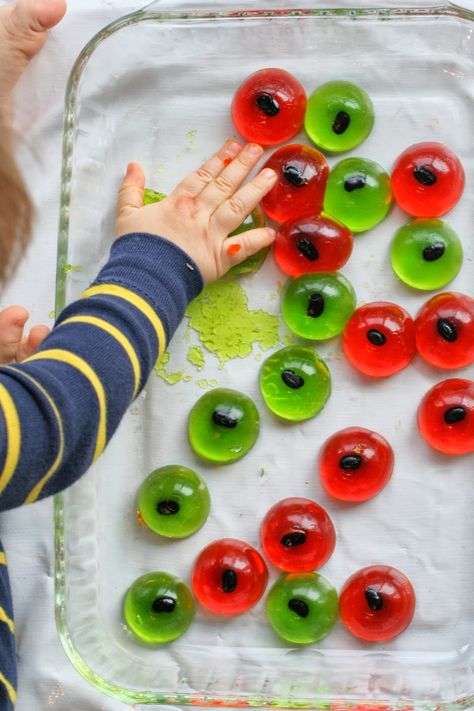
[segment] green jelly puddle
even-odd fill
[[[155,370],[158,376],[162,378],[166,382],[171,385],[173,385],[181,381],[183,377],[183,371],[171,372],[167,371],[165,367],[168,363],[170,359],[170,353],[166,351],[157,362],[154,367]]]
[[[202,370],[205,365],[205,358],[204,351],[198,346],[194,345],[189,347],[187,355],[187,360],[192,364],[199,370]]]
[[[244,358],[251,354],[255,342],[264,350],[277,346],[279,342],[279,318],[262,310],[249,310],[246,292],[238,283],[220,280],[207,286],[201,294],[189,306],[185,314],[189,317],[189,326],[196,331],[203,346],[218,358],[221,367],[229,360],[237,357]]]

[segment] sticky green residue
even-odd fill
[[[186,382],[191,382],[192,380],[192,376],[190,375],[184,375],[183,377],[183,381]]]
[[[193,345],[189,347],[187,355],[187,360],[198,368],[198,370],[202,370],[205,364],[205,359],[204,352],[201,347]]]
[[[202,345],[219,359],[221,366],[227,361],[237,357],[244,358],[252,352],[254,343],[258,343],[264,351],[279,344],[279,318],[262,310],[249,311],[247,296],[242,287],[234,282],[221,280],[208,285],[201,294],[189,306],[187,312],[190,327],[197,331]]]
[[[164,172],[165,168],[165,165],[161,163],[157,167],[157,171],[160,172]]]
[[[218,383],[217,384],[217,380],[214,379],[210,380],[203,378],[197,381],[198,386],[203,389],[212,388],[216,387]]]
[[[162,201],[166,196],[166,194],[154,190],[149,188],[144,188],[144,205],[147,205]]]
[[[56,316],[56,314],[55,310],[52,310],[48,315],[49,318],[53,320],[55,320]]]
[[[66,263],[63,267],[63,274],[67,274],[73,271],[81,271],[81,266],[69,264],[70,263]]]
[[[262,357],[262,354],[261,353],[257,353],[255,356],[255,360],[257,361],[261,361]]]
[[[192,129],[194,130],[189,130],[185,135],[186,140],[188,148],[188,149],[192,149],[194,147],[195,143],[195,139],[197,134],[197,129]]]
[[[183,371],[171,372],[167,371],[165,367],[168,363],[170,358],[169,352],[165,352],[155,366],[155,370],[159,377],[160,377],[166,382],[171,385],[173,385],[181,381],[183,377]]]

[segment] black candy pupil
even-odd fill
[[[351,192],[357,189],[360,189],[364,187],[366,183],[366,176],[362,174],[355,174],[350,176],[345,180],[344,184],[344,188],[347,192]]]
[[[371,610],[376,611],[380,611],[383,607],[384,602],[381,593],[375,590],[374,588],[368,587],[365,591],[365,596],[367,603]]]
[[[307,238],[301,238],[296,241],[296,245],[298,249],[303,256],[310,261],[316,261],[319,257],[319,252],[311,241]]]
[[[176,602],[173,598],[164,596],[159,598],[155,599],[152,605],[153,611],[158,613],[163,612],[169,613],[173,612],[176,606]]]
[[[324,298],[320,293],[315,293],[310,296],[308,303],[307,311],[307,315],[312,318],[317,318],[323,313],[324,309]]]
[[[287,548],[292,548],[296,546],[303,545],[306,541],[306,533],[303,531],[294,531],[283,535],[280,541],[281,545]]]
[[[298,389],[304,385],[304,378],[300,376],[290,369],[286,369],[281,373],[281,377],[284,383],[289,387],[293,389]]]
[[[256,104],[267,116],[272,117],[278,114],[280,110],[280,107],[278,102],[274,97],[267,93],[261,93],[256,99]]]
[[[157,503],[156,508],[159,514],[166,516],[173,515],[179,512],[180,508],[179,503],[173,500],[163,500]]]
[[[294,612],[299,616],[303,618],[307,617],[309,613],[309,608],[305,601],[298,599],[294,598],[289,600],[288,604],[288,608]]]
[[[283,175],[289,183],[295,187],[303,187],[308,183],[308,179],[304,177],[302,171],[295,165],[289,163],[283,167],[282,171]]]
[[[235,428],[238,423],[238,419],[232,415],[232,408],[222,409],[217,408],[212,415],[212,419],[215,424],[228,428]]]
[[[456,324],[452,322],[447,319],[440,318],[437,322],[437,330],[439,334],[442,338],[448,342],[454,342],[457,340],[458,336]]]
[[[349,126],[350,122],[350,116],[344,111],[339,111],[332,125],[332,129],[335,134],[340,135],[346,131]]]
[[[426,165],[422,165],[414,168],[413,175],[417,181],[421,184],[425,186],[431,186],[435,184],[437,180],[436,174],[432,171],[430,167]]]
[[[449,409],[444,413],[444,419],[447,424],[454,424],[464,420],[467,414],[465,408],[461,406],[457,406]]]
[[[237,575],[233,569],[227,569],[223,571],[221,579],[223,593],[229,593],[234,592],[237,586]]]
[[[387,339],[385,335],[376,329],[369,329],[366,334],[368,339],[372,344],[376,346],[380,346],[385,345]]]
[[[340,468],[346,471],[354,471],[360,468],[363,462],[362,457],[356,454],[353,454],[344,456],[340,459],[339,464]]]
[[[441,257],[442,257],[445,251],[445,247],[444,243],[440,242],[436,242],[424,248],[422,254],[425,261],[431,262],[435,261]]]

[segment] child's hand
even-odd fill
[[[265,169],[245,185],[241,186],[263,153],[263,148],[253,143],[242,148],[236,141],[229,141],[208,161],[198,170],[189,176],[167,197],[159,203],[143,206],[143,192],[145,180],[141,167],[136,164],[130,164],[119,192],[116,229],[117,237],[132,232],[146,232],[158,235],[175,243],[195,261],[206,283],[221,277],[229,268],[274,242],[275,232],[270,228],[260,228],[242,233],[235,237],[227,239],[230,232],[237,228],[275,184],[277,176],[273,170]]]
[[[21,361],[33,354],[50,331],[49,327],[43,326],[36,326],[32,328],[27,336],[24,335],[24,326],[29,317],[29,313],[23,307],[17,306],[12,306],[0,311],[0,363],[2,364]]]

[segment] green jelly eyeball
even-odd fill
[[[412,287],[423,290],[433,290],[441,288],[454,279],[461,267],[463,256],[463,249],[459,238],[454,230],[446,223],[438,219],[416,219],[408,222],[398,229],[394,236],[391,246],[391,258],[392,268],[400,280]]]
[[[355,233],[363,232],[372,228],[382,221],[388,214],[393,200],[389,176],[380,165],[370,160],[359,158],[347,158],[336,164],[329,174],[324,200],[324,211],[334,218],[340,221]]]
[[[195,613],[195,605],[191,591],[183,581],[173,575],[163,572],[152,572],[142,576],[135,581],[128,590],[125,597],[123,611],[125,623],[138,639],[148,645],[159,645],[171,642],[181,636],[189,628]]]
[[[169,538],[183,538],[191,535],[203,526],[209,514],[210,506],[210,499],[207,486],[201,476],[189,468],[178,465],[168,465],[154,471],[143,481],[138,494],[138,508],[137,513],[139,521],[161,536]]]
[[[233,266],[227,273],[231,275],[247,274],[258,271],[263,264],[270,248],[265,248],[247,258],[239,264]],[[265,226],[265,217],[262,209],[258,205],[244,220],[239,227],[234,230],[228,237],[232,237],[253,229],[259,228]]]
[[[356,298],[354,290],[348,279],[341,274],[337,273],[309,273],[288,281],[283,293],[281,306],[283,317],[288,327],[298,336],[313,340],[325,340],[333,337],[342,332],[356,305]]]
[[[144,205],[147,205],[162,201],[166,196],[166,194],[152,190],[154,189],[144,188]]]
[[[276,352],[264,361],[260,374],[260,388],[267,407],[276,415],[286,420],[293,421],[301,421],[311,418],[320,412],[328,400],[331,390],[331,376],[326,364],[313,350],[305,346],[294,345],[286,347]]]
[[[193,407],[190,414],[188,424],[188,435],[191,446],[196,453],[205,460],[217,463],[227,463],[235,461],[242,457],[253,447],[259,434],[260,420],[256,406],[249,397],[237,391],[223,388],[218,388],[204,394]]]
[[[354,84],[347,81],[330,81],[316,88],[308,100],[305,118],[305,129],[309,137],[318,147],[331,152],[339,152],[351,150],[365,140],[373,128],[374,120],[374,112],[372,103],[367,93],[362,89]]]
[[[280,577],[272,587],[267,598],[266,606],[268,619],[276,633],[286,641],[297,644],[310,644],[318,641],[327,636],[337,621],[338,613],[338,595],[336,590],[328,580],[320,574],[310,572],[286,574]]]

